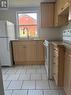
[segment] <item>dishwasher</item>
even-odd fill
[[[51,42],[52,41],[49,41],[45,40],[43,44],[44,44],[45,48],[45,66],[47,73],[48,79],[51,80],[52,80],[53,71],[52,73],[53,70],[52,68],[53,66],[53,62],[52,64],[53,60],[53,48]]]

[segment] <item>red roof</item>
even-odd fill
[[[22,15],[19,19],[19,25],[32,25],[37,24],[36,20],[33,18],[29,16],[25,15],[23,17]]]

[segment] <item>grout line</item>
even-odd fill
[[[25,74],[27,74],[27,68],[25,68],[26,72],[25,70]]]
[[[35,81],[35,91],[36,89],[36,79]]]
[[[32,81],[31,76],[31,74],[29,74],[30,76],[30,81]]]
[[[43,95],[44,95],[44,90],[42,90]]]
[[[20,75],[20,74],[19,75],[17,79],[18,82]]]
[[[12,95],[13,95],[13,89],[11,94]]]
[[[28,95],[29,91],[28,89],[27,91],[27,95]]]
[[[23,87],[24,80],[22,82],[21,89],[22,91],[22,85]]]
[[[12,81],[12,79],[7,87],[7,90],[9,86]]]

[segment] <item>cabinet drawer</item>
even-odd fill
[[[26,45],[28,43],[24,42],[13,42],[13,46],[15,46]]]
[[[29,41],[25,40],[27,41],[19,41],[13,42],[13,46],[20,45],[36,45],[36,41],[31,40],[33,41]]]

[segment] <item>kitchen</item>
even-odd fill
[[[23,1],[19,2],[16,0],[15,1],[10,0],[8,6],[6,6],[10,8],[4,8],[0,10],[0,26],[1,28],[0,33],[6,31],[5,37],[0,34],[0,40],[1,48],[4,48],[6,52],[6,48],[4,47],[7,47],[7,52],[8,50],[10,54],[11,55],[7,55],[8,52],[6,54],[2,49],[0,52],[0,57],[2,68],[3,81],[4,87],[4,91],[6,95],[31,95],[29,94],[38,95],[70,95],[71,83],[71,75],[70,71],[71,63],[70,56],[71,58],[70,48],[71,48],[70,44],[71,44],[70,38],[71,32],[71,7],[71,1],[66,0],[60,1],[62,0],[57,0],[55,4],[55,0],[51,0],[49,3],[49,0],[43,0],[42,3],[40,3],[41,1],[39,0],[39,4],[38,1],[34,1],[26,3],[26,1],[25,0],[23,4]],[[24,20],[20,21],[20,19],[23,15],[23,18],[26,14],[28,18],[29,15],[27,14],[33,14],[31,13],[36,13],[37,15],[36,14],[35,24],[26,24],[26,21],[24,25]],[[32,33],[28,32],[26,35],[27,28],[24,28],[24,26],[27,27],[27,25],[30,26],[37,27],[37,34],[35,31],[35,37],[31,36]],[[4,43],[9,42],[11,43],[3,44],[5,43],[2,44],[5,38],[8,40]],[[29,17],[35,18],[35,16],[31,16]],[[2,41],[2,37],[4,37],[3,39]],[[9,62],[10,64],[6,63]],[[23,34],[23,35],[20,34],[24,33]],[[9,41],[8,39],[9,37]],[[4,63],[5,61],[5,65]]]

